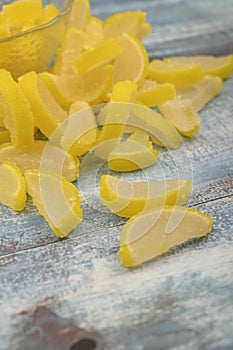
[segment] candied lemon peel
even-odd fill
[[[137,132],[131,135],[124,141],[119,144],[109,153],[108,158],[108,166],[111,170],[119,172],[126,172],[130,171],[141,170],[151,166],[157,161],[159,152],[155,149],[154,150],[148,134]]]
[[[233,54],[229,55],[223,56],[205,56],[207,55],[194,56],[184,57],[186,56],[171,57],[169,58],[170,62],[175,62],[187,64],[193,64],[198,65],[201,69],[204,75],[217,76],[218,76],[222,79],[226,79],[230,77],[232,75],[233,67]]]
[[[100,181],[100,194],[102,203],[112,212],[118,216],[127,217],[131,217],[143,211],[154,209],[158,207],[162,207],[165,205],[183,205],[187,202],[192,186],[192,181],[189,179],[183,179],[167,180],[155,182],[146,182],[142,181],[134,182],[129,182],[111,175],[102,175]]]
[[[114,84],[111,95],[107,110],[107,114],[104,123],[103,127],[97,140],[97,146],[96,144],[95,154],[99,157],[103,159],[107,159],[110,152],[116,147],[123,135],[125,125],[129,116],[130,103],[134,98],[136,94],[137,90],[137,86],[134,82],[126,80],[118,83]]]
[[[154,80],[159,83],[173,83],[176,87],[180,87],[200,82],[204,78],[204,74],[202,70],[198,64],[192,63],[181,62],[174,60],[175,61],[168,59],[162,60],[152,60],[149,64],[147,78]]]
[[[50,170],[57,173],[62,175],[69,181],[74,182],[78,177],[80,164],[79,159],[64,151],[62,148],[42,140],[36,140],[31,150],[22,154],[18,152],[14,145],[10,143],[5,143],[0,146],[0,162],[7,160],[17,166],[23,174],[26,170],[33,169],[37,169],[41,168],[45,170]]]
[[[182,140],[180,135],[176,129],[171,122],[167,120],[154,110],[149,108],[149,107],[137,104],[132,104],[129,117],[127,120],[127,125],[134,129],[140,129],[146,132],[150,135],[153,142],[154,142],[154,138],[159,141],[162,145],[172,149],[177,149],[180,145]]]
[[[37,208],[39,212],[45,219],[57,237],[64,238],[75,228],[81,223],[82,219],[81,199],[77,188],[63,177],[50,171],[36,170],[28,170],[24,172],[28,193],[32,198],[33,202]]]
[[[3,161],[2,164],[0,161],[0,181],[1,185],[0,190],[0,203],[5,205],[16,211],[21,211],[25,208],[26,202],[26,186],[24,177],[23,177],[19,168],[13,164],[7,161]]]
[[[214,76],[205,76],[203,80],[199,83],[179,88],[176,89],[177,96],[178,96],[184,99],[188,99],[191,101],[194,111],[198,112],[209,102],[221,92],[222,88],[222,80],[220,77]]]
[[[170,121],[179,132],[182,136],[191,137],[199,130],[200,126],[200,117],[198,113],[194,109],[191,100],[178,97],[167,101],[159,105],[158,104],[158,109],[165,118]]]
[[[89,19],[90,19],[91,13],[90,3],[89,0],[74,0],[74,1],[70,15],[68,24],[68,28],[71,27],[76,27],[81,30],[84,30]]]
[[[164,206],[163,208],[159,208],[145,212],[140,213],[129,219],[123,227],[121,234],[119,255],[122,264],[126,267],[134,267],[159,256],[170,250],[173,247],[181,244],[188,240],[195,238],[202,237],[208,234],[212,228],[212,218],[192,208],[187,208],[180,206]]]
[[[136,11],[132,12],[128,11],[129,12],[119,13],[113,14],[112,16],[108,17],[104,23],[104,37],[107,38],[119,38],[122,34],[127,33],[136,37],[140,32],[142,29],[142,27],[145,23],[146,15],[144,12],[140,11]]]
[[[86,51],[81,54],[73,63],[76,68],[78,73],[82,74],[91,70],[109,63],[115,59],[116,57],[122,53],[122,48],[118,41],[115,39],[107,39],[99,43],[93,48]]]
[[[53,133],[68,116],[68,114],[59,106],[57,102],[39,76],[36,72],[29,72],[19,77],[19,87],[24,91],[25,95],[30,103],[31,109],[33,113],[35,124],[41,130],[45,136],[50,137]]]
[[[82,156],[93,148],[96,142],[98,135],[98,130],[95,116],[89,104],[84,101],[78,101],[70,106],[70,115],[66,122],[64,126],[64,132],[61,138],[60,143],[63,149],[67,151],[71,154],[75,156]]]
[[[169,83],[167,83],[159,84],[152,80],[149,80],[145,79],[139,88],[137,93],[136,100],[138,102],[140,102],[149,107],[151,107],[156,106],[176,97],[176,90],[174,85]]]
[[[93,17],[91,17],[88,22],[86,26],[85,35],[84,49],[88,50],[91,49],[97,45],[104,41],[104,34],[103,23],[100,19]]]
[[[0,112],[2,109],[3,115],[3,122],[4,126],[8,129],[10,133],[11,141],[19,152],[25,152],[31,149],[33,145],[34,141],[34,124],[33,115],[30,108],[30,105],[21,88],[17,83],[12,77],[10,73],[4,69],[0,69]]]
[[[71,74],[76,71],[73,65],[73,61],[78,58],[81,54],[83,50],[86,37],[85,36],[84,32],[80,30],[75,27],[69,27],[63,39],[62,44],[57,53],[55,62],[52,68],[52,72],[57,75],[64,74]]]
[[[126,33],[121,36],[119,40],[120,44],[123,49],[122,53],[116,57],[114,64],[114,75],[113,80],[115,83],[121,81],[130,80],[140,85],[144,79],[147,73],[149,59],[146,51],[140,40]]]
[[[70,75],[57,75],[53,76],[53,80],[52,84],[54,93],[59,101],[59,100],[69,106],[73,103],[77,101],[83,100],[92,105],[108,101],[108,97],[110,93],[112,86],[114,69],[112,65],[108,64],[94,69],[82,74],[77,73]],[[53,84],[54,81],[55,87]]]

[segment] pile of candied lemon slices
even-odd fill
[[[149,60],[146,50],[141,42],[152,30],[144,12],[138,11],[115,14],[103,21],[92,16],[88,0],[75,0],[66,33],[53,65],[49,71],[39,73],[31,71],[14,80],[8,71],[0,68],[0,202],[16,211],[24,210],[26,203],[26,192],[30,195],[39,212],[59,238],[65,238],[82,220],[81,198],[77,188],[73,183],[78,177],[80,157],[91,151],[106,161],[110,169],[117,172],[129,172],[152,166],[158,159],[160,146],[175,150],[179,147],[183,136],[191,139],[200,127],[200,117],[198,113],[207,103],[221,92],[223,80],[231,76],[233,68],[233,55],[218,57],[199,56],[191,57],[172,57],[161,60]],[[102,175],[100,182],[100,196],[103,204],[112,212],[121,217],[129,218],[122,230],[120,244],[120,260],[125,267],[136,266],[167,251],[172,247],[195,237],[201,237],[211,232],[212,222],[210,217],[193,209],[184,207],[189,196],[192,184],[190,179],[177,179],[158,182],[128,182],[111,175]],[[20,0],[11,4],[10,14],[15,12],[20,3],[29,4],[36,0]],[[13,27],[7,29],[3,14],[0,14],[0,33]],[[97,104],[102,104],[101,108],[95,108]],[[18,26],[24,28],[21,22]]]

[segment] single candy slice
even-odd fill
[[[102,103],[108,100],[108,95],[112,87],[113,71],[113,65],[105,65],[107,66],[100,67],[87,72],[83,74],[78,74],[55,76],[55,82],[56,88],[58,92],[62,97],[62,99],[70,102],[70,104],[79,101],[85,101],[90,104],[95,104]]]
[[[191,137],[199,130],[200,126],[200,117],[197,113],[193,108],[191,100],[187,99],[178,98],[173,99],[168,101],[158,106],[158,108],[162,115],[173,124],[180,134],[187,137]]]
[[[80,224],[82,220],[81,199],[78,191],[76,187],[64,178],[52,172],[41,171],[37,170],[29,170],[25,172],[27,191],[32,198],[34,205],[37,207],[39,214],[43,216],[57,237],[62,238],[66,237],[70,232]]]
[[[148,67],[148,56],[146,51],[144,47],[139,40],[132,36],[127,34],[123,34],[119,39],[119,41],[123,49],[122,54],[116,57],[114,67],[115,70],[114,75],[114,82],[117,82],[126,80],[130,80],[140,85],[144,79],[146,75]]]
[[[57,79],[55,75],[46,71],[45,72],[39,73],[39,76],[56,101],[65,111],[68,111],[72,102],[69,98],[64,96],[59,90],[57,87],[56,83],[56,79]]]
[[[64,126],[64,132],[60,142],[61,145],[64,150],[69,151],[70,154],[74,155],[79,156],[83,155],[92,149],[96,141],[98,134],[98,130],[95,116],[91,107],[84,101],[78,101],[71,105],[70,112],[70,116]]]
[[[142,40],[148,36],[151,32],[153,28],[150,23],[144,22],[146,23],[143,23],[140,27],[136,36],[139,40]]]
[[[178,87],[194,84],[200,82],[203,78],[203,72],[198,64],[188,63],[173,61],[169,59],[163,60],[154,60],[150,62],[147,75],[147,78],[154,80],[158,83],[171,83]]]
[[[26,202],[26,189],[25,180],[21,173],[19,168],[10,162],[4,161],[0,166],[0,181],[1,185],[0,188],[0,203],[5,205],[16,211],[21,211],[25,208]]]
[[[83,49],[84,43],[86,38],[84,33],[76,28],[77,27],[70,27],[65,34],[61,47],[58,50],[57,54],[52,70],[53,74],[71,74],[76,72],[76,70],[74,66],[73,65],[73,61],[78,58],[81,54]]]
[[[93,17],[91,17],[88,22],[85,29],[85,39],[84,48],[87,50],[91,49],[98,45],[99,44],[104,40],[103,23],[100,19]]]
[[[56,6],[52,3],[50,3],[44,7],[43,10],[43,15],[40,21],[40,25],[43,25],[50,22],[51,21],[60,14],[60,12]]]
[[[133,12],[129,12],[117,13],[107,18],[105,22],[104,23],[104,34],[105,38],[119,38],[122,34],[127,33],[132,35],[136,37],[141,28],[145,21],[146,16],[145,12],[140,11],[137,11]]]
[[[140,105],[133,104],[130,109],[130,115],[127,121],[127,126],[133,128],[135,131],[135,128],[140,129],[145,132],[149,133],[153,142],[157,144],[158,142],[164,146],[173,149],[179,148],[181,142],[181,138],[179,134],[173,125],[169,121],[164,118],[158,113],[148,107]]]
[[[221,56],[217,57],[213,56],[208,56],[202,55],[204,56],[193,56],[187,57],[183,56],[171,57],[169,59],[170,61],[175,62],[199,65],[205,75],[219,76],[220,78],[225,79],[229,78],[232,74],[233,70],[233,55]]]
[[[198,112],[210,101],[221,92],[222,88],[222,82],[221,78],[212,76],[205,76],[203,80],[199,83],[179,88],[176,89],[177,95],[184,99],[190,99],[192,102],[193,109],[197,112]]]
[[[158,256],[166,252],[171,248],[177,245],[179,245],[193,238],[203,237],[211,231],[212,227],[212,218],[194,209],[177,206],[165,206],[165,207],[146,212],[140,213],[129,220],[124,226],[121,233],[120,248],[120,260],[125,267],[132,267],[137,266]]]
[[[33,115],[31,111],[30,105],[22,90],[15,80],[14,81],[10,73],[4,69],[0,69],[0,113],[2,114],[4,125],[9,131],[11,136],[11,141],[15,146],[18,152],[26,152],[32,148],[34,141],[34,126]]]
[[[91,13],[90,4],[89,0],[74,0],[74,1],[70,15],[68,25],[68,27],[76,27],[81,30],[84,30],[87,23],[90,17]]]
[[[158,154],[157,150],[153,149],[152,143],[149,138],[149,135],[144,133],[134,133],[127,139],[121,143],[116,146],[113,151],[109,153],[108,160],[108,166],[111,170],[121,172],[125,172],[139,170],[149,167],[154,164],[157,160]]]
[[[11,34],[10,30],[9,25],[5,23],[1,23],[1,17],[0,20],[0,40],[3,39],[5,39],[11,36]]]
[[[31,150],[22,154],[17,152],[15,148],[12,144],[4,144],[0,146],[0,162],[6,160],[18,166],[22,173],[29,169],[37,169],[41,168],[45,170],[50,170],[64,176],[68,181],[72,181],[76,180],[78,176],[79,166],[79,162],[78,158],[75,158],[61,148],[51,144],[46,141],[41,141],[37,140],[34,144]]]
[[[73,63],[76,68],[78,73],[82,74],[88,71],[101,66],[105,65],[109,63],[118,56],[122,53],[122,48],[118,41],[115,39],[107,39],[97,44],[95,47],[84,52],[76,59],[75,59]]]
[[[129,116],[129,111],[131,107],[130,103],[134,98],[136,94],[137,89],[137,85],[131,81],[123,81],[115,84],[113,88],[109,103],[105,105],[104,111],[105,109],[106,115],[103,127],[101,132],[98,138],[95,153],[97,156],[103,159],[108,159],[109,154],[117,145],[120,141],[123,134],[125,125]]]
[[[23,75],[19,79],[19,85],[23,90],[30,103],[32,111],[34,116],[35,122],[35,126],[37,126],[45,136],[50,137],[55,130],[59,128],[60,124],[69,116],[58,104],[50,92],[37,73],[32,71]]]
[[[162,207],[165,205],[184,205],[188,199],[192,184],[191,180],[187,179],[182,179],[168,180],[156,182],[135,182],[131,183],[110,175],[102,175],[100,182],[100,193],[102,202],[110,211],[119,216],[124,217],[132,217],[140,212],[158,207]]]
[[[137,101],[142,103],[149,107],[152,107],[165,102],[168,100],[175,98],[176,94],[176,91],[174,85],[169,83],[159,84],[158,85],[155,81],[149,80],[144,80],[137,93],[136,98]]]

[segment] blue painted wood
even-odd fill
[[[119,263],[118,254],[120,230],[125,220],[115,216],[103,208],[99,199],[98,181],[101,174],[109,172],[105,164],[90,155],[84,158],[78,184],[83,200],[84,222],[63,242],[58,241],[43,220],[37,213],[30,200],[24,213],[18,214],[0,205],[0,350],[28,349],[29,339],[40,339],[40,349],[57,349],[56,341],[63,345],[62,349],[70,349],[72,326],[99,333],[106,344],[99,347],[111,350],[202,349],[233,349],[233,341],[233,164],[233,79],[224,82],[223,92],[201,112],[201,128],[193,140],[184,140],[180,149],[173,151],[162,150],[157,165],[140,172],[120,175],[131,180],[147,179],[156,181],[166,178],[192,176],[194,185],[189,204],[213,217],[213,230],[209,236],[201,240],[188,243],[153,261],[135,270],[126,270]],[[186,1],[182,0],[110,1],[92,0],[93,14],[105,19],[109,14],[119,11],[143,9],[147,11],[149,20],[155,27],[153,33],[145,42],[152,58],[181,53],[212,53],[216,54],[232,52],[233,10],[233,0]],[[36,321],[36,312],[40,304],[53,312],[54,318],[62,321],[63,333],[51,333],[52,326],[45,328],[43,323]],[[49,340],[49,334],[54,338]]]

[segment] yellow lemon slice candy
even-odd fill
[[[18,167],[6,161],[4,161],[0,166],[0,181],[1,185],[0,190],[0,203],[5,205],[16,211],[21,211],[25,208],[26,202],[26,189],[25,180],[20,171]]]
[[[124,34],[118,39],[123,49],[122,54],[116,57],[114,65],[115,72],[114,75],[114,82],[117,82],[127,80],[131,80],[139,85],[144,79],[146,75],[148,67],[148,56],[146,51],[144,47],[139,40],[128,34]]]
[[[59,174],[63,175],[68,181],[72,181],[76,180],[78,176],[79,166],[79,162],[78,158],[75,158],[61,148],[46,142],[37,140],[34,144],[31,150],[22,154],[17,152],[15,148],[12,144],[4,144],[0,146],[0,162],[6,160],[19,167],[22,173],[29,169],[38,169],[41,167],[45,170],[50,170]]]
[[[81,30],[84,30],[87,23],[90,17],[90,12],[91,12],[89,0],[74,0],[74,1],[70,15],[68,25],[68,27],[76,27]]]
[[[32,148],[34,141],[34,126],[33,115],[31,111],[30,105],[22,90],[15,80],[14,81],[10,73],[4,69],[0,69],[0,112],[2,113],[4,125],[9,131],[11,136],[11,140],[14,145],[19,152],[26,152]]]
[[[46,72],[39,73],[39,76],[40,78],[46,86],[47,88],[50,92],[59,105],[65,110],[68,111],[72,102],[69,98],[64,96],[59,90],[57,87],[56,82],[57,77],[53,74],[45,71]]]
[[[55,76],[55,82],[56,88],[63,99],[70,102],[70,104],[79,101],[85,101],[91,105],[106,102],[108,99],[108,95],[110,91],[112,86],[113,72],[113,65],[105,65],[107,66],[100,67],[87,72],[83,74],[78,74]]]
[[[124,131],[125,124],[129,116],[129,111],[131,106],[129,102],[134,99],[137,89],[137,85],[131,81],[122,81],[124,82],[119,82],[114,85],[110,99],[110,101],[105,108],[106,116],[102,130],[99,136],[97,141],[97,145],[95,149],[95,154],[99,157],[103,159],[108,159],[109,154],[116,146],[119,143]]]
[[[130,115],[127,121],[127,125],[135,130],[139,129],[150,134],[153,143],[155,138],[156,143],[158,142],[168,148],[175,149],[179,147],[181,142],[181,138],[179,134],[173,125],[167,120],[160,115],[160,114],[146,106],[139,105],[137,104],[133,104],[130,109]]]
[[[66,237],[70,232],[80,224],[82,220],[81,199],[78,191],[76,187],[64,178],[52,172],[41,171],[37,170],[29,170],[25,172],[25,176],[28,194],[32,197],[33,203],[37,207],[39,214],[43,216],[57,237],[62,238]]]
[[[157,137],[151,134],[147,131],[145,131],[137,127],[130,125],[126,125],[124,130],[124,134],[140,133],[145,133],[145,134],[150,136],[150,138],[153,143],[154,144],[162,148],[166,147]]]
[[[137,182],[129,182],[110,175],[103,175],[100,180],[100,193],[102,202],[110,211],[119,216],[126,217],[132,217],[140,212],[158,207],[162,207],[165,205],[184,205],[188,199],[190,191],[191,191],[192,183],[190,179],[181,179],[169,180],[154,182],[145,182],[141,181]]]
[[[200,82],[203,78],[203,72],[198,64],[179,62],[168,59],[162,60],[154,60],[150,62],[147,75],[148,79],[154,80],[158,83],[171,83],[178,87],[194,84]]]
[[[43,14],[41,19],[40,22],[41,25],[48,23],[54,19],[54,18],[60,14],[60,12],[56,6],[54,4],[50,3],[44,7],[43,10]]]
[[[179,98],[175,98],[157,106],[162,115],[173,124],[180,134],[187,137],[191,137],[199,130],[200,126],[200,117],[196,111],[193,108],[191,100]]]
[[[199,65],[201,69],[205,75],[219,76],[220,78],[225,79],[229,78],[232,74],[233,70],[233,55],[228,55],[226,56],[221,56],[217,57],[213,56],[194,56],[186,57],[182,56],[172,57],[169,58],[170,61],[175,62]]]
[[[111,170],[121,172],[125,172],[139,170],[149,167],[154,164],[157,160],[158,156],[158,152],[154,149],[148,135],[144,133],[134,133],[126,140],[116,146],[113,151],[109,153],[108,160],[108,166]]]
[[[149,80],[144,80],[138,91],[136,98],[137,101],[142,103],[149,107],[152,107],[165,102],[168,100],[175,98],[176,94],[176,91],[174,85],[169,83],[159,84],[158,85],[155,81]]]
[[[153,28],[150,24],[151,23],[144,22],[146,23],[143,23],[140,27],[136,36],[139,40],[142,40],[148,36],[151,32]]]
[[[119,38],[122,34],[127,33],[132,35],[136,37],[141,27],[145,21],[146,16],[145,12],[139,11],[134,11],[136,12],[131,12],[117,13],[107,18],[105,22],[104,23],[104,34],[105,38]]]
[[[75,72],[75,68],[73,65],[73,61],[78,58],[81,54],[84,46],[85,40],[85,34],[81,31],[76,28],[77,27],[69,27],[65,35],[61,46],[58,50],[57,54],[52,70],[53,73],[58,75],[61,74],[71,74]]]
[[[45,136],[50,137],[51,135],[60,125],[68,116],[66,112],[60,107],[50,92],[37,73],[32,71],[23,75],[19,79],[19,85],[22,89],[29,100],[34,117],[35,121],[35,126],[37,126]]]
[[[195,209],[178,206],[165,206],[165,207],[146,212],[140,213],[130,219],[124,226],[121,233],[120,248],[120,260],[125,267],[132,267],[137,266],[158,256],[166,252],[173,247],[181,244],[193,238],[203,237],[211,231],[212,227],[212,219],[207,215],[203,214]]]
[[[33,17],[29,16],[27,20],[22,22],[21,25],[21,31],[25,31],[42,25],[47,24],[60,14],[60,11],[51,3],[47,5],[42,9],[42,13],[41,17],[35,17],[35,13]]]
[[[31,22],[37,21],[39,18],[43,17],[42,2],[41,0],[21,0],[19,1],[14,1],[10,4],[4,5],[3,8],[3,13],[2,11],[4,22],[6,23],[12,27],[17,27],[21,28],[23,24],[29,20],[29,18]]]
[[[64,132],[60,142],[62,148],[69,152],[70,154],[80,156],[86,153],[92,149],[96,141],[98,134],[98,130],[94,113],[90,106],[84,101],[78,101],[71,105],[70,112],[70,116],[64,126]]]
[[[205,76],[203,80],[199,83],[192,85],[187,86],[185,87],[177,88],[176,93],[177,91],[177,96],[179,96],[184,99],[190,99],[192,102],[193,109],[197,112],[198,112],[210,101],[221,92],[222,88],[222,82],[221,78],[212,76]]]
[[[90,49],[82,53],[73,63],[76,68],[78,73],[82,74],[88,71],[101,66],[105,65],[109,63],[119,55],[122,53],[122,48],[118,41],[115,39],[106,39],[98,44],[92,49]]]
[[[1,20],[0,22],[0,40],[3,39],[7,38],[11,36],[11,31],[10,33],[9,25],[5,24],[6,23],[1,23]]]
[[[104,40],[103,23],[100,19],[93,17],[91,17],[86,26],[85,31],[85,40],[84,47],[87,51],[88,50],[93,48],[99,44]]]

